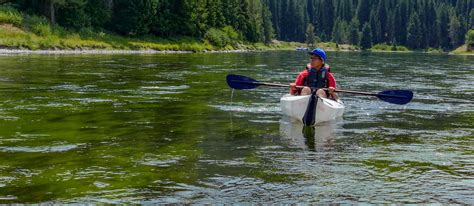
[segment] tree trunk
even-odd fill
[[[55,15],[54,0],[50,0],[50,6],[49,4],[50,14],[50,20],[52,24],[55,24],[56,22]]]
[[[107,7],[108,9],[112,9],[113,5],[113,0],[105,0],[106,2]]]

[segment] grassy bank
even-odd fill
[[[452,51],[452,54],[461,55],[474,55],[474,50],[468,50],[468,44],[465,44]]]
[[[172,39],[163,39],[155,36],[135,37],[128,37],[119,35],[104,31],[95,31],[90,28],[84,28],[78,31],[68,30],[56,25],[52,25],[43,17],[24,14],[12,8],[0,6],[0,48],[27,50],[145,50],[168,51],[189,51],[193,52],[216,51],[243,50],[293,50],[300,47],[307,47],[304,43],[292,42],[274,41],[270,44],[257,43],[235,42],[221,46],[211,43],[207,40],[187,37],[180,37]],[[356,46],[343,44],[339,45],[332,42],[321,42],[314,46],[323,48],[329,51],[354,51],[359,49]]]
[[[188,37],[178,37],[171,39],[165,39],[154,36],[128,37],[119,35],[105,31],[97,31],[90,28],[83,28],[78,31],[68,30],[62,27],[55,25],[51,25],[47,19],[41,16],[29,15],[20,12],[10,7],[0,6],[0,48],[9,49],[32,50],[144,50],[167,51],[187,51],[194,52],[217,51],[250,50],[294,50],[299,47],[306,47],[305,43],[274,41],[270,44],[256,43],[251,43],[239,41],[228,41],[225,45],[221,42],[217,44],[205,39],[201,39]],[[315,45],[329,51],[360,51],[359,47],[354,45],[338,44],[331,42],[321,42]],[[376,44],[368,51],[379,52],[411,52],[408,48],[401,46],[382,44]],[[472,55],[473,51],[468,51],[463,47],[452,52],[453,54]],[[222,34],[221,31],[216,31],[212,39],[220,40]],[[441,53],[440,49],[430,49],[423,50],[429,53]]]
[[[56,25],[52,25],[43,17],[23,14],[12,8],[6,7],[0,7],[0,47],[10,49],[45,50],[88,50],[92,49],[111,50],[146,50],[169,51],[189,51],[196,52],[211,51],[234,50],[258,50],[281,49],[293,49],[302,45],[301,43],[285,42],[277,42],[267,45],[260,43],[255,44],[242,42],[235,42],[222,46],[215,46],[208,41],[195,38],[185,37],[179,37],[172,39],[164,39],[154,36],[130,37],[123,36],[103,31],[95,31],[90,28],[84,28],[78,31],[74,31],[68,30]]]

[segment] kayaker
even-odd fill
[[[305,70],[301,71],[295,80],[295,82],[290,84],[290,94],[295,95],[309,95],[313,92],[311,88],[317,88],[316,95],[320,97],[329,98],[336,100],[340,99],[334,91],[336,87],[336,81],[333,75],[330,71],[330,67],[325,64],[327,56],[324,50],[319,48],[316,48],[310,52],[310,63],[306,66]],[[297,86],[305,86],[302,88],[297,88]],[[321,88],[328,88],[325,90]]]

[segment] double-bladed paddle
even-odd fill
[[[342,90],[336,89],[335,92],[339,92],[371,96],[375,96],[381,100],[387,102],[395,104],[403,105],[408,103],[412,100],[413,96],[413,92],[409,90],[387,90],[377,93],[362,92],[346,90]],[[277,87],[289,87],[289,85],[275,83],[261,82],[246,76],[238,75],[234,74],[230,74],[226,76],[227,83],[231,88],[240,90],[247,89],[252,89],[257,87],[261,85]],[[296,87],[300,88],[303,86],[298,86]]]

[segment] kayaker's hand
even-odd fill
[[[290,83],[290,94],[295,95],[297,93],[296,84],[294,83]]]
[[[329,88],[329,93],[332,94],[334,93],[335,89],[334,87],[329,87],[328,90]]]

